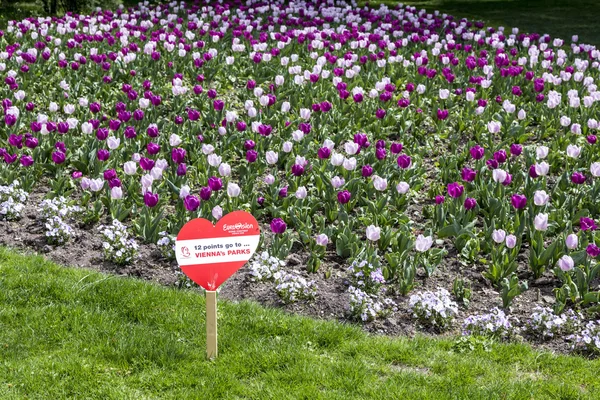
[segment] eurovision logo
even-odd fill
[[[199,218],[190,221],[183,226],[176,239],[176,257],[181,270],[193,281],[209,291],[214,291],[226,280],[249,260],[257,249],[260,238],[260,229],[257,221],[251,214],[244,211],[236,211],[226,215],[220,219],[216,225],[205,219]]]

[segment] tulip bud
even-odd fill
[[[380,238],[381,229],[380,228],[373,225],[371,225],[367,227],[366,232],[366,236],[368,240],[374,241],[378,241]]]
[[[433,240],[431,236],[426,237],[421,234],[416,238],[415,243],[415,249],[419,252],[425,252],[431,248],[433,243]]]
[[[326,234],[320,234],[316,236],[315,240],[317,245],[325,247],[328,245],[329,241],[329,239]]]
[[[492,238],[497,244],[504,242],[504,241],[506,237],[506,233],[504,230],[500,229],[498,230],[494,230],[492,234]]]
[[[212,210],[212,215],[216,220],[220,220],[222,218],[223,212],[222,208],[221,207],[217,205]]]
[[[307,196],[307,189],[303,186],[302,186],[298,188],[295,194],[295,196],[299,199],[305,199]]]
[[[568,235],[566,239],[566,244],[567,248],[572,250],[577,248],[578,246],[578,237],[577,235],[572,233],[573,234]]]
[[[534,193],[534,204],[538,206],[543,206],[547,204],[549,200],[550,196],[544,191],[543,190],[539,190]]]
[[[111,198],[114,199],[121,199],[123,196],[122,188],[120,186],[116,186],[111,189]]]
[[[410,187],[408,183],[403,181],[404,182],[400,182],[396,187],[396,189],[399,194],[405,194],[409,191]]]
[[[564,255],[559,259],[558,264],[560,268],[563,272],[567,272],[573,270],[574,268],[574,261],[570,256],[566,255]]]
[[[240,187],[236,184],[231,182],[229,182],[227,188],[227,193],[229,197],[237,197],[240,195],[241,191]]]
[[[510,249],[512,249],[516,246],[517,242],[517,240],[516,236],[511,234],[512,235],[507,235],[505,241],[506,246]]]
[[[534,226],[536,230],[541,231],[546,231],[548,227],[548,214],[540,213],[534,219]]]

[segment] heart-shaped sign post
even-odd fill
[[[213,358],[217,356],[217,318],[216,289],[247,262],[255,252],[260,240],[260,229],[257,221],[250,213],[243,211],[234,211],[221,218],[216,225],[205,219],[199,218],[191,220],[182,227],[176,239],[176,259],[183,273],[206,290],[207,358]]]

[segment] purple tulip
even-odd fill
[[[262,136],[268,136],[270,135],[272,131],[272,127],[269,125],[265,125],[261,124],[258,128],[258,133]]]
[[[11,134],[9,137],[8,142],[11,146],[16,147],[19,149],[21,149],[23,145],[23,135],[19,135]]]
[[[576,184],[583,184],[586,180],[586,176],[580,172],[574,172],[571,177],[572,182]]]
[[[257,159],[258,154],[257,151],[253,150],[248,150],[246,153],[246,160],[250,163],[254,163]]]
[[[147,133],[149,137],[154,138],[158,136],[159,134],[158,128],[155,126],[149,126],[147,129]]]
[[[238,121],[236,124],[236,128],[239,132],[243,132],[246,131],[247,127],[247,124],[243,121]]]
[[[522,152],[523,148],[521,145],[517,144],[512,144],[510,147],[510,151],[511,155],[515,156],[519,156]]]
[[[486,160],[486,166],[491,170],[497,169],[499,165],[498,160],[497,162],[494,158]]]
[[[473,198],[466,198],[464,202],[464,206],[466,210],[470,210],[474,208],[477,204],[476,200]]]
[[[57,126],[59,134],[65,134],[68,132],[69,128],[69,124],[65,122],[59,122]]]
[[[472,158],[476,160],[482,159],[483,158],[485,153],[485,149],[482,147],[478,145],[476,145],[470,149],[470,153]]]
[[[529,171],[529,176],[532,178],[537,178],[538,176],[538,175],[535,168],[535,164],[534,164],[530,166]]]
[[[369,144],[367,135],[363,133],[358,133],[354,135],[353,139],[354,143],[358,144],[361,147],[367,147],[368,142]]]
[[[180,163],[177,168],[176,173],[177,176],[185,176],[187,173],[187,165],[184,163]]]
[[[405,169],[409,168],[411,164],[411,157],[405,154],[401,154],[397,159],[397,164],[398,164],[400,168]]]
[[[89,105],[89,107],[90,111],[95,114],[96,113],[100,112],[102,107],[101,106],[99,103],[95,102],[94,102]]]
[[[137,137],[137,134],[134,127],[132,126],[127,126],[124,131],[124,134],[125,138],[129,139],[133,139]]]
[[[504,163],[507,159],[507,155],[505,150],[500,150],[496,152],[495,152],[493,156],[496,161],[500,164]]]
[[[111,130],[115,130],[114,131],[118,130],[121,124],[121,122],[123,122],[127,123],[131,118],[131,113],[127,111],[123,111],[118,113],[118,120],[111,126]],[[117,129],[113,129],[114,126]]]
[[[345,191],[338,192],[337,196],[339,204],[346,204],[350,201],[351,197],[351,193],[347,190],[343,190]]]
[[[97,152],[97,157],[99,161],[106,161],[108,160],[110,156],[110,152],[108,150],[104,149],[99,149]]]
[[[370,177],[373,173],[373,169],[370,165],[366,165],[362,167],[362,176],[365,177]]]
[[[186,150],[182,148],[173,148],[172,150],[172,154],[171,154],[173,162],[177,164],[181,164],[185,160],[186,154]]]
[[[597,227],[594,220],[590,218],[586,217],[581,217],[580,220],[580,226],[581,230],[585,231],[590,230],[595,230],[598,228]]]
[[[318,157],[321,159],[328,159],[331,155],[331,150],[327,147],[323,147],[318,150]]]
[[[146,171],[150,171],[154,166],[155,165],[155,161],[151,159],[145,157],[141,157],[141,158],[139,163],[141,168]]]
[[[159,200],[159,196],[158,194],[154,194],[148,191],[144,195],[144,201],[145,205],[151,208],[157,205],[157,204]]]
[[[109,132],[107,128],[101,128],[97,130],[96,135],[97,139],[102,141],[106,140],[109,134]]]
[[[83,173],[79,171],[74,171],[72,174],[72,178],[75,179],[80,179],[83,175]]]
[[[386,113],[387,112],[383,109],[378,109],[375,114],[377,119],[383,119],[385,117]]]
[[[398,100],[397,105],[402,108],[405,108],[409,106],[410,104],[410,99],[406,98],[402,98]]]
[[[591,257],[594,258],[598,257],[599,254],[600,256],[600,249],[596,244],[592,243],[588,245],[586,249],[587,254]]]
[[[57,142],[56,142],[54,146],[55,148],[56,149],[64,153],[66,153],[66,146],[64,142],[59,142],[61,141]]]
[[[200,118],[200,114],[197,110],[193,109],[189,109],[187,113],[189,121],[196,121]]]
[[[11,164],[15,162],[17,160],[18,156],[17,154],[10,155],[9,153],[4,153],[3,156],[4,159],[7,164]]]
[[[303,132],[304,134],[308,134],[310,133],[312,128],[310,124],[305,122],[303,122],[299,124],[299,130]]]
[[[526,196],[519,194],[515,194],[511,196],[511,202],[512,206],[516,209],[521,209],[525,208],[527,203],[527,199]]]
[[[111,189],[115,187],[121,187],[121,183],[120,179],[116,178],[109,180],[108,183],[109,188]]]
[[[448,110],[444,110],[438,109],[437,112],[437,116],[438,120],[444,120],[448,118]]]
[[[184,202],[185,209],[191,212],[197,210],[200,204],[200,200],[195,196],[193,195],[189,195],[185,197]]]
[[[113,169],[107,169],[109,170],[105,170],[103,174],[103,178],[108,181],[117,178],[117,174],[115,170]]]
[[[21,156],[20,160],[20,164],[24,167],[28,167],[32,165],[33,165],[34,161],[32,157],[24,154],[24,155]]]
[[[303,165],[295,164],[294,164],[291,169],[292,174],[297,177],[302,175],[303,174],[305,169]]]
[[[64,153],[60,151],[56,151],[52,153],[51,157],[54,163],[57,164],[61,164],[65,161],[66,157],[65,153]]]
[[[158,144],[151,142],[149,142],[146,147],[147,149],[148,154],[153,155],[158,154],[156,153],[160,152],[160,147]]]
[[[471,182],[474,181],[477,173],[478,172],[474,170],[467,167],[466,167],[462,169],[461,174],[462,179],[467,182]]]
[[[207,201],[210,199],[212,192],[212,190],[207,186],[200,188],[200,198],[205,201]]]
[[[110,120],[109,123],[109,129],[113,131],[118,131],[121,125],[121,121],[117,120]]]
[[[213,176],[208,179],[208,185],[212,191],[218,191],[222,189],[223,184],[221,179],[217,177]]]
[[[133,116],[134,120],[139,121],[143,120],[144,116],[144,114],[143,110],[138,109],[134,111]]]
[[[254,141],[252,140],[246,140],[244,143],[244,147],[246,150],[250,150],[255,148],[256,145]]]
[[[375,153],[376,157],[378,160],[382,160],[386,158],[387,152],[385,149],[386,148],[377,148]]]
[[[258,205],[263,206],[264,202],[265,202],[265,198],[263,197],[258,197],[257,200]]]
[[[221,100],[214,100],[213,105],[215,111],[222,111],[224,107],[224,102]]]
[[[438,205],[444,203],[445,199],[446,198],[442,195],[438,195],[435,197],[435,201],[436,205]]]
[[[271,231],[276,234],[283,234],[287,228],[287,226],[283,219],[279,218],[275,218],[270,222]]]
[[[391,147],[390,148],[391,153],[395,154],[399,154],[402,150],[403,149],[403,145],[400,143],[392,143]]]
[[[461,197],[464,191],[464,186],[463,186],[456,182],[448,184],[447,189],[449,195],[453,198],[457,198]]]
[[[588,135],[587,138],[588,143],[593,145],[594,144],[597,142],[597,137],[594,135]]]

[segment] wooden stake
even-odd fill
[[[206,323],[207,333],[206,344],[207,358],[212,359],[217,357],[217,310],[216,291],[206,291]]]

